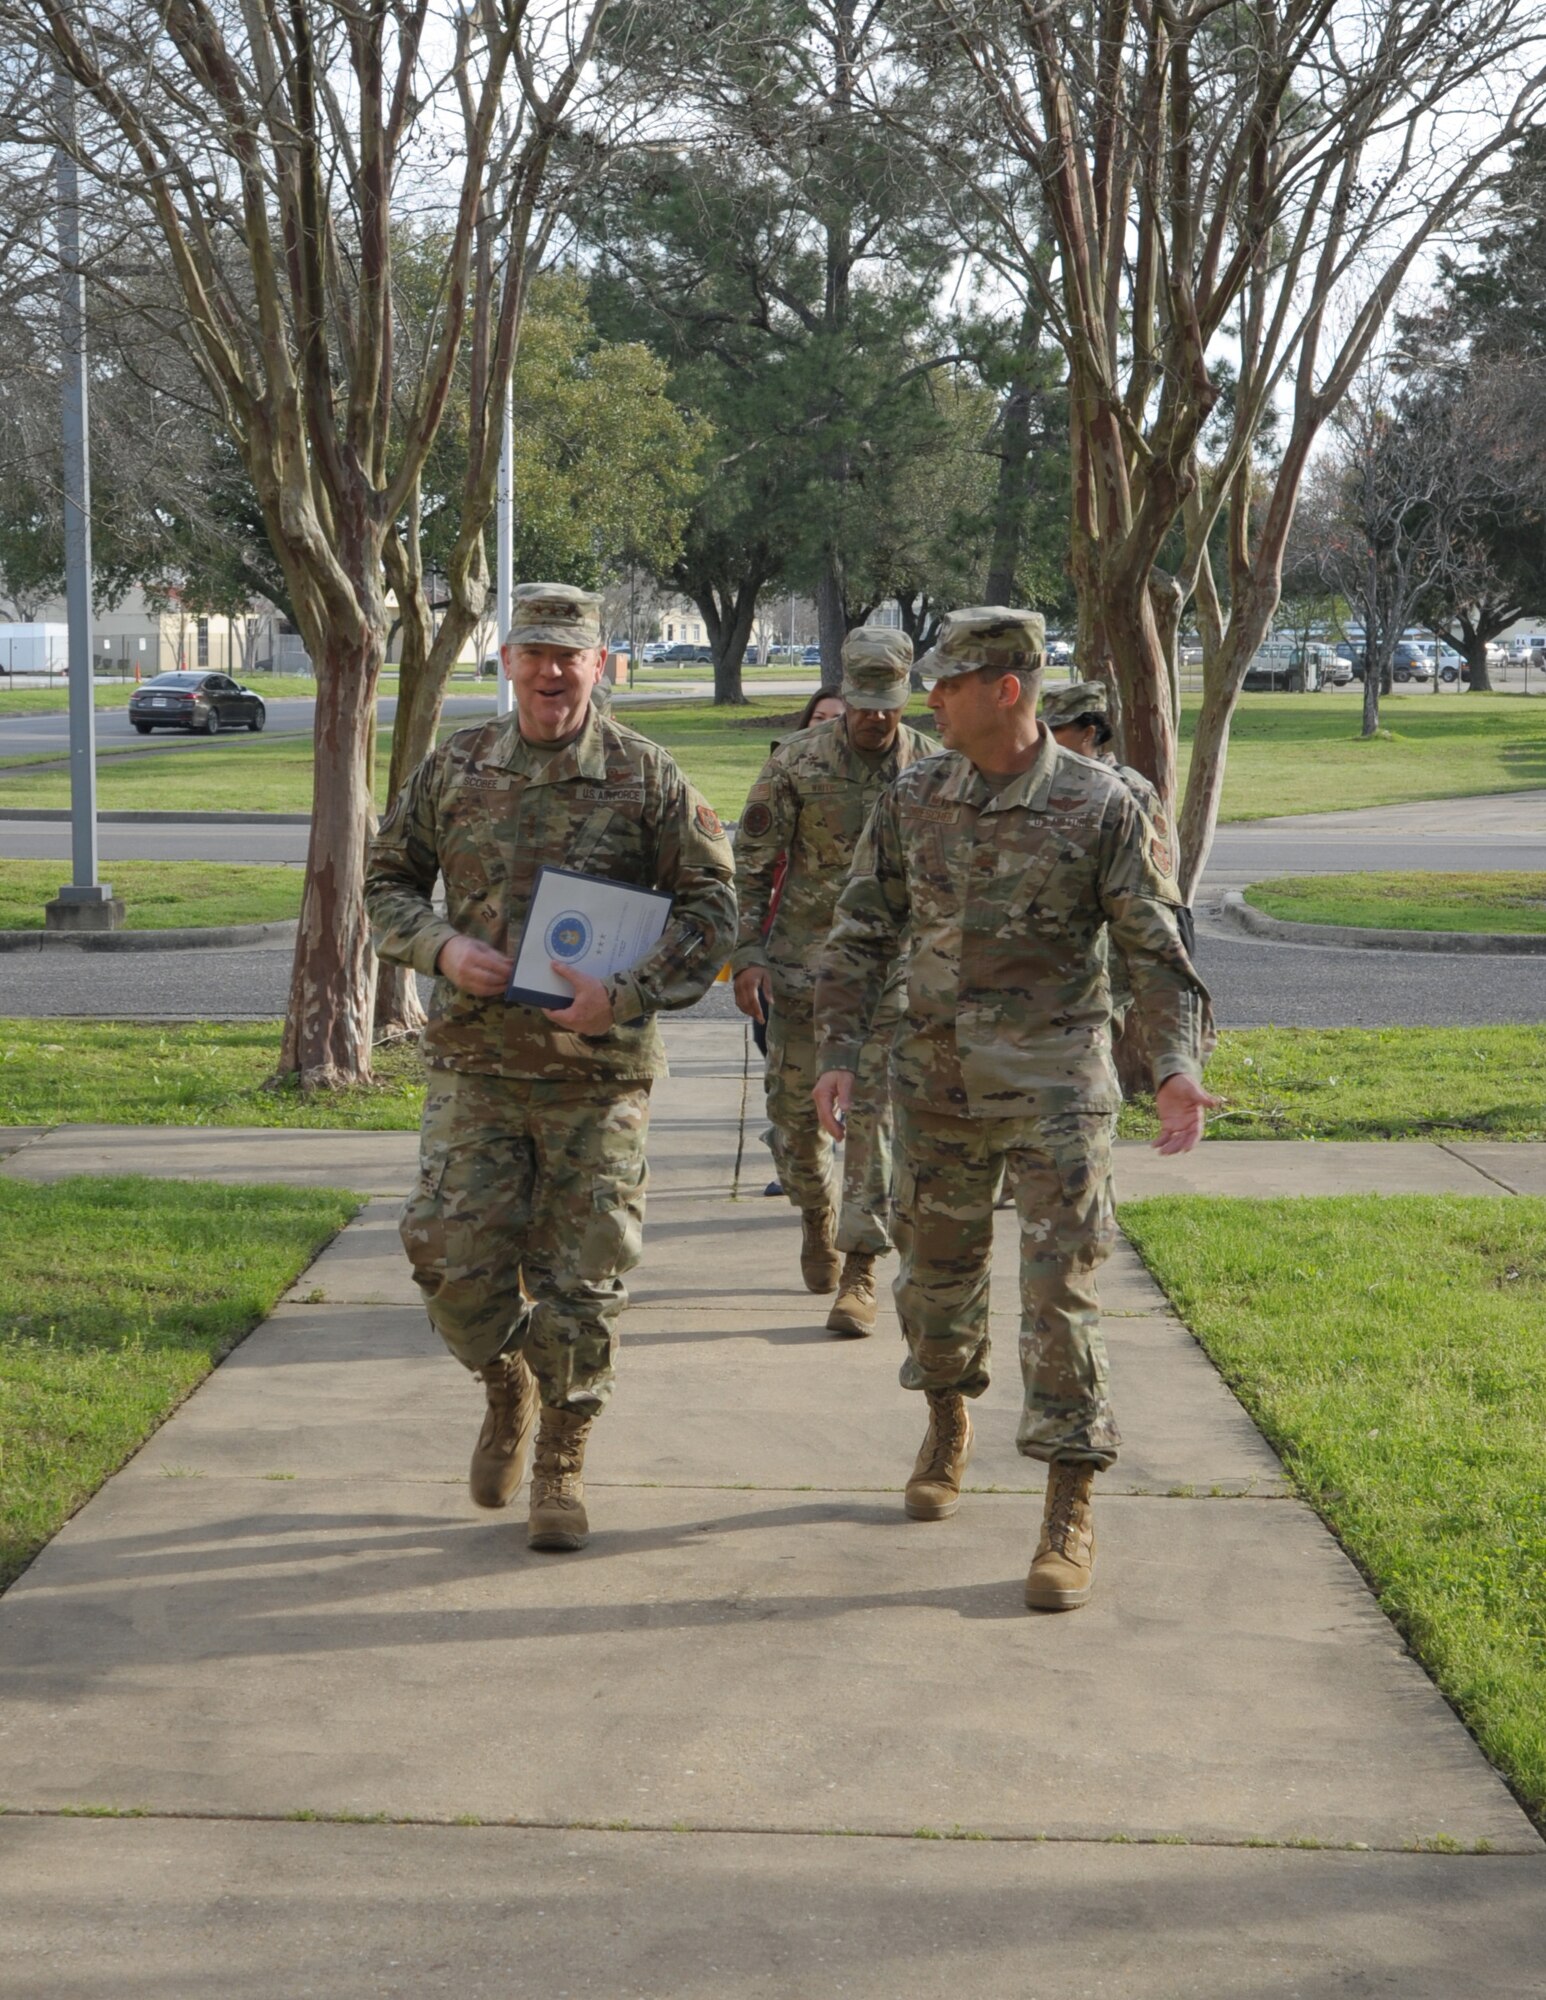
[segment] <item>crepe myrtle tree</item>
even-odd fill
[[[1176,781],[1175,632],[1192,595],[1204,644],[1204,698],[1181,821],[1183,885],[1196,882],[1212,839],[1232,715],[1247,664],[1270,626],[1297,489],[1318,433],[1358,372],[1423,247],[1458,230],[1492,164],[1538,114],[1546,81],[1546,9],[1541,0],[1270,0],[1224,8],[1214,0],[919,0],[915,50],[940,78],[940,103],[961,60],[975,85],[974,117],[942,124],[951,151],[976,148],[969,207],[974,241],[997,213],[1003,260],[1019,247],[1025,285],[1043,295],[1047,329],[1067,357],[1073,484],[1070,566],[1079,604],[1078,654],[1084,671],[1108,675],[1119,693],[1124,754],[1173,799]],[[1282,428],[1264,507],[1253,511],[1262,473],[1257,441],[1274,422]],[[1228,514],[1228,574],[1215,589],[1206,555],[1221,514]],[[1181,518],[1188,524],[1183,575],[1163,574],[1160,553]],[[1221,359],[1233,357],[1237,376],[1225,408]]]
[[[11,63],[73,78],[79,102],[78,162],[97,217],[86,273],[110,285],[93,253],[132,224],[140,253],[159,265],[167,333],[183,342],[246,469],[317,677],[313,818],[278,1073],[311,1090],[369,1081],[375,963],[363,907],[363,869],[371,827],[375,697],[388,626],[385,545],[412,525],[415,488],[445,414],[470,328],[477,358],[468,517],[492,503],[497,428],[553,163],[590,143],[584,103],[594,39],[611,0],[274,0],[170,0],[149,9],[108,0],[0,0],[0,40]],[[435,221],[446,237],[437,308],[402,382],[394,291],[395,223],[405,214]],[[36,125],[16,135],[44,147],[57,141],[40,87]]]

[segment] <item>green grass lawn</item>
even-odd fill
[[[127,860],[108,864],[107,873],[115,894],[126,902],[125,929],[145,929],[234,925],[287,920],[298,916],[304,874],[298,866],[254,865]],[[44,928],[44,904],[56,895],[69,865],[58,861],[8,860],[0,877],[0,930]]]
[[[1304,1029],[1267,1028],[1224,1032],[1207,1071],[1208,1087],[1225,1100],[1224,1110],[1210,1115],[1210,1138],[1353,1140],[1546,1140],[1546,1026],[1491,1026],[1478,1028]],[[1124,1109],[1119,1127],[1124,1137],[1149,1137],[1158,1129],[1146,1099]]]
[[[1227,1103],[1209,1126],[1215,1138],[1354,1139],[1546,1139],[1546,1027],[1474,1029],[1252,1030],[1225,1033],[1208,1072],[1210,1085]],[[0,1019],[0,1126],[81,1123],[290,1126],[408,1130],[417,1126],[422,1099],[421,1068],[413,1049],[383,1047],[375,1052],[375,1087],[328,1100],[264,1088],[279,1051],[277,1022],[165,1025],[87,1021]],[[1125,1137],[1151,1137],[1156,1128],[1151,1107],[1141,1100],[1123,1111],[1120,1129]]]
[[[1324,1517],[1372,1582],[1383,1605],[1494,1760],[1537,1814],[1546,1811],[1546,1201],[1522,1198],[1364,1197],[1273,1202],[1172,1197],[1124,1206],[1121,1221],[1156,1276],[1283,1458],[1298,1488]]]
[[[1509,695],[1470,695],[1449,699],[1394,698],[1382,705],[1383,729],[1375,739],[1360,739],[1358,703],[1332,695],[1294,696],[1265,694],[1243,696],[1231,731],[1222,814],[1225,821],[1340,810],[1416,800],[1489,794],[1546,786],[1546,703]],[[1184,698],[1181,733],[1184,771],[1198,703]]]
[[[359,1210],[360,1197],[339,1191],[181,1184],[135,1177],[73,1179],[42,1186],[0,1179],[0,1588],[12,1580],[63,1523],[162,1421],[225,1353],[263,1317],[323,1245]]]
[[[69,705],[67,685],[13,689],[0,689],[0,717],[35,714],[66,713]],[[314,697],[317,685],[311,677],[258,675],[245,679],[236,673],[239,684],[249,687],[266,698]],[[128,680],[94,680],[94,706],[99,709],[126,708],[136,683]]]
[[[375,1051],[375,1086],[328,1097],[303,1097],[296,1089],[267,1090],[279,1049],[279,1023],[157,1025],[87,1021],[0,1019],[0,1126],[88,1123],[412,1130],[418,1126],[423,1094],[421,1063],[413,1047],[387,1046]]]
[[[1513,933],[1546,933],[1546,874],[1521,872],[1459,873],[1373,871],[1338,875],[1278,878],[1248,887],[1245,900],[1268,915],[1292,921],[1418,931]]]
[[[309,735],[269,736],[229,732],[193,748],[161,753],[124,751],[98,763],[98,807],[102,810],[248,811],[307,814],[311,807],[313,746]],[[70,805],[68,770],[55,763],[46,769],[0,772],[0,803],[9,808],[55,808]],[[380,730],[377,737],[377,799],[383,805],[390,753],[390,731]]]
[[[1231,740],[1222,818],[1228,821],[1546,786],[1546,704],[1515,696],[1481,696],[1390,704],[1388,732],[1366,743],[1359,739],[1357,705],[1334,698],[1257,695],[1242,698]],[[195,754],[142,754],[103,761],[98,792],[103,810],[159,805],[184,810],[307,811],[312,793],[309,742],[244,736],[218,738]],[[707,701],[630,706],[618,718],[668,747],[721,815],[736,819],[779,725],[800,706],[797,696],[761,696],[742,709],[717,709]],[[68,772],[58,766],[0,774],[0,801],[10,807],[68,805]],[[1188,698],[1183,712],[1183,770],[1197,703]],[[378,766],[383,784],[390,744],[382,731]]]

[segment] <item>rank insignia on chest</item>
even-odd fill
[[[744,833],[753,837],[760,837],[768,832],[772,824],[772,812],[766,804],[756,803],[746,806],[741,819],[741,829]]]
[[[721,823],[714,811],[707,804],[699,803],[695,809],[695,820],[700,831],[709,837],[720,837],[723,831]]]

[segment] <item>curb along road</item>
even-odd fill
[[[0,931],[0,953],[66,950],[129,952],[248,946],[279,938],[293,938],[297,929],[295,919],[239,925],[97,932]]]
[[[1222,897],[1222,913],[1234,926],[1254,936],[1276,941],[1348,949],[1368,949],[1438,953],[1546,956],[1546,933],[1484,933],[1394,930],[1290,921],[1272,917],[1250,906],[1239,891],[1230,890]]]

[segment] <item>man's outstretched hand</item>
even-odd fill
[[[735,1003],[739,1011],[761,1024],[766,1024],[771,988],[770,974],[766,966],[747,966],[734,976],[733,987]]]
[[[1191,1151],[1202,1138],[1207,1110],[1220,1106],[1222,1101],[1182,1074],[1177,1073],[1166,1079],[1155,1093],[1155,1103],[1160,1122],[1160,1133],[1152,1143],[1155,1150],[1164,1155],[1175,1155]]]
[[[840,1141],[844,1138],[847,1117],[851,1108],[855,1081],[854,1073],[846,1070],[831,1070],[821,1074],[812,1090],[812,1096],[822,1128],[833,1140]]]

